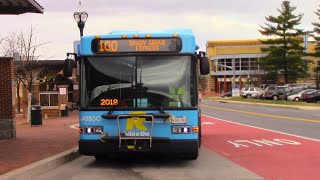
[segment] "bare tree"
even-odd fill
[[[17,57],[18,53],[17,42],[17,34],[15,33],[11,33],[10,35],[5,38],[3,38],[2,49],[3,53],[2,51],[3,56],[12,57],[14,57],[16,61],[17,59],[18,61]],[[20,86],[21,82],[20,81],[17,77],[17,74],[15,70],[15,82],[16,86],[17,104],[17,112],[20,113],[21,106],[20,101]]]
[[[9,35],[11,36],[5,37],[0,37],[0,44],[2,47],[3,53],[2,51],[0,56],[11,57],[13,57],[16,47],[15,49],[15,45],[16,39],[15,41],[16,34],[13,33]],[[20,95],[20,81],[16,78],[15,78],[16,90],[18,92],[16,92],[18,96],[17,95],[18,102],[17,107],[17,111],[20,112]],[[16,75],[14,76],[16,77]]]
[[[38,60],[41,55],[39,55],[39,51],[42,46],[48,43],[38,43],[37,38],[35,34],[35,29],[32,25],[29,30],[25,32],[20,31],[18,34],[14,33],[10,34],[7,38],[4,39],[2,46],[4,56],[10,56],[15,58],[15,79],[17,87],[18,107],[20,112],[20,95],[19,97],[20,91],[20,84],[22,84],[28,93],[28,106],[27,111],[28,117],[28,121],[30,120],[31,98],[32,91],[33,89],[33,85],[38,77],[42,73],[47,69],[43,67],[37,67],[34,62]]]
[[[4,38],[3,39],[0,35],[0,46],[2,42],[3,42]]]

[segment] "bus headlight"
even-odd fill
[[[192,132],[192,130],[191,126],[172,126],[172,134],[188,134]]]
[[[103,131],[103,126],[91,126],[89,127],[83,127],[84,131],[84,134],[101,134]]]

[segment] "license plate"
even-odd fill
[[[173,116],[172,119],[172,123],[175,124],[180,124],[178,123],[186,124],[187,123],[187,119],[186,116]]]

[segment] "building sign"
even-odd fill
[[[59,88],[59,94],[64,95],[68,94],[66,92],[66,88]]]
[[[73,86],[73,90],[78,90],[79,89],[79,85],[78,84],[74,84]]]

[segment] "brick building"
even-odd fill
[[[40,61],[33,61],[27,62],[15,61],[16,69],[20,69],[19,68],[23,62],[23,69],[26,70],[26,69],[30,72],[34,72],[34,75],[38,74],[38,76],[33,82],[32,88],[31,105],[40,105],[41,107],[43,116],[46,117],[61,116],[61,110],[65,110],[65,107],[68,107],[69,109],[73,109],[79,100],[79,93],[78,84],[75,77],[68,78],[62,75],[63,63],[65,62],[62,60],[46,60]],[[20,103],[23,114],[26,118],[27,113],[28,101],[28,93],[25,87],[20,85]]]

